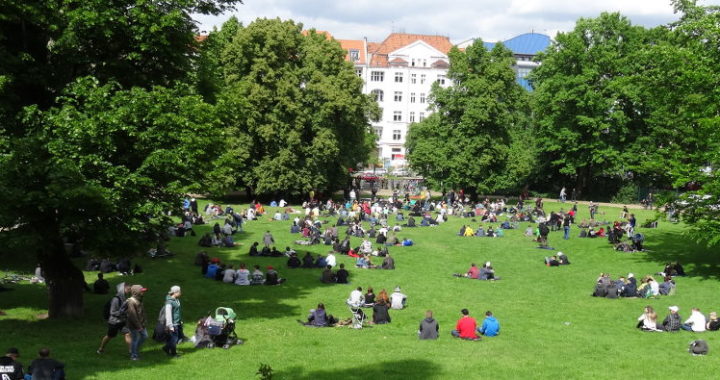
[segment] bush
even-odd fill
[[[612,198],[610,202],[620,204],[637,203],[638,199],[639,189],[637,185],[632,183],[630,183],[621,187],[616,194]]]

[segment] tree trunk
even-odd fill
[[[83,298],[86,285],[82,271],[76,267],[68,257],[61,239],[57,238],[39,255],[39,261],[45,277],[49,293],[48,313],[50,318],[74,317],[81,317],[84,313],[84,300]]]

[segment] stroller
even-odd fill
[[[215,311],[215,316],[209,315],[198,322],[195,335],[195,347],[200,348],[207,348],[222,347],[228,350],[232,345],[244,343],[237,336],[235,332],[235,322],[236,314],[233,309],[224,307],[218,307]]]
[[[347,304],[352,315],[352,328],[357,329],[362,329],[365,318],[365,314],[362,309],[362,305],[358,305],[352,304],[349,301]]]

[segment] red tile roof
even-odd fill
[[[349,54],[349,50],[352,49],[359,50],[359,60],[355,64],[365,64],[366,60],[365,41],[363,40],[337,40],[340,44],[343,49],[347,52],[346,57],[346,61],[350,61]]]
[[[373,66],[388,66],[388,54],[401,48],[420,40],[433,47],[444,54],[448,54],[453,45],[447,36],[396,33],[392,33],[381,43],[368,43],[368,51],[372,56],[370,64]]]

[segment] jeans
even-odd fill
[[[141,330],[131,330],[131,340],[132,338],[131,347],[131,358],[139,358],[139,351],[140,347],[148,337],[146,328]]]
[[[680,328],[687,331],[691,331],[692,333],[693,329],[692,331],[692,326],[688,324],[683,324],[679,327],[682,327]]]
[[[168,337],[166,343],[163,348],[164,351],[170,355],[176,355],[177,353],[176,347],[179,340],[182,336],[182,325],[173,325],[173,331],[168,332]]]
[[[570,227],[568,226],[564,226],[564,239],[567,240],[569,239],[570,229]]]
[[[460,332],[456,330],[452,330],[451,333],[452,336],[458,338],[456,337],[460,337],[459,333]]]

